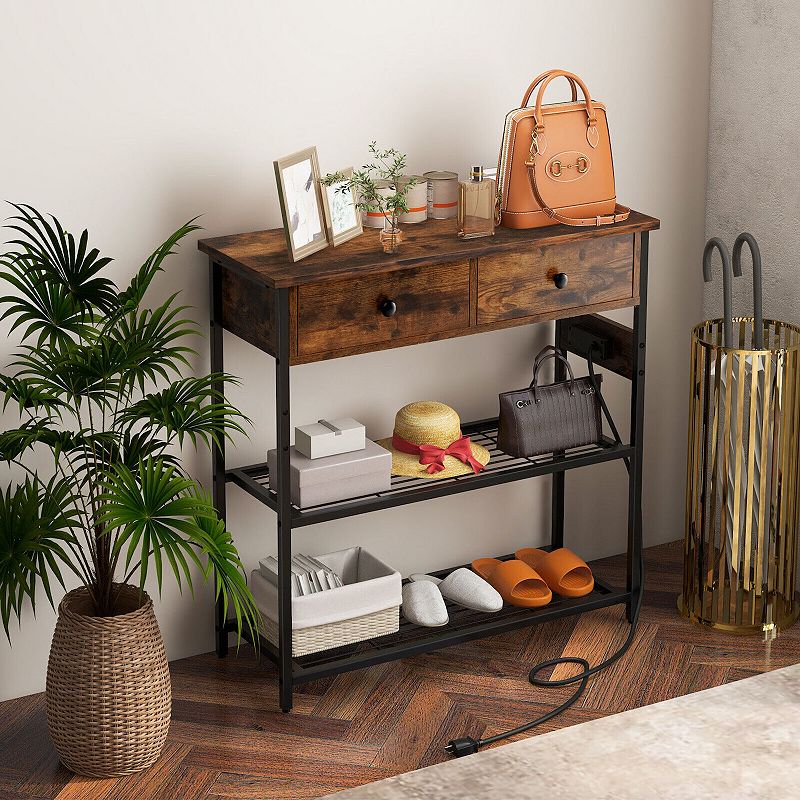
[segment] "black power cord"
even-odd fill
[[[580,684],[568,699],[558,706],[530,722],[491,737],[477,740],[469,736],[451,740],[444,749],[448,754],[459,757],[477,752],[479,748],[492,744],[528,731],[559,715],[576,703],[585,690],[591,677],[610,666],[622,657],[632,644],[636,632],[644,588],[640,588],[634,609],[629,633],[624,643],[611,657],[592,668],[586,659],[575,657],[560,657],[540,662],[532,668],[529,674],[529,680],[532,685],[543,688],[567,686],[576,683]],[[539,678],[538,673],[561,664],[575,664],[583,668],[580,672],[567,678],[556,680]],[[643,581],[643,558],[640,562]]]
[[[550,711],[531,721],[520,726],[484,739],[475,739],[469,736],[451,740],[444,749],[447,753],[456,757],[461,757],[475,753],[482,747],[490,745],[528,731],[559,715],[575,704],[584,692],[591,677],[615,663],[625,654],[631,645],[635,636],[642,603],[644,582],[644,563],[643,554],[640,549],[639,557],[640,575],[640,585],[633,611],[629,633],[624,643],[614,654],[592,668],[586,659],[571,656],[551,659],[538,663],[530,670],[528,679],[533,686],[544,688],[562,687],[578,683],[578,687],[568,699]],[[582,668],[580,672],[567,678],[556,680],[539,678],[538,673],[561,664],[576,664]],[[617,442],[621,442],[619,434],[603,398],[595,382],[602,408]],[[594,383],[595,378],[591,350],[588,359],[589,374]],[[626,468],[630,473],[630,461],[625,459]],[[638,509],[634,513],[641,513]]]

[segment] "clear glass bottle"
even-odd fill
[[[496,181],[492,178],[486,176],[482,166],[472,166],[469,180],[460,182],[459,187],[458,214],[458,237],[468,239],[493,235],[495,230]]]

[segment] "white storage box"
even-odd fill
[[[360,547],[349,549],[315,557],[340,576],[345,586],[292,599],[292,655],[299,656],[347,645],[396,632],[399,628],[399,612],[402,601],[401,574]],[[258,569],[251,573],[250,587],[262,616],[263,635],[273,644],[278,644],[278,588],[264,577]]]
[[[365,426],[351,418],[343,418],[330,421],[324,419],[314,424],[297,427],[295,431],[295,446],[300,453],[308,458],[312,459],[361,450],[365,447]]]
[[[310,459],[298,452],[296,447],[290,448],[291,502],[300,508],[304,508],[388,490],[391,483],[391,453],[367,438],[364,449],[318,459]],[[273,449],[267,453],[270,489],[277,492],[277,451]]]

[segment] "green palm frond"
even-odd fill
[[[20,415],[25,411],[39,413],[44,411],[48,414],[59,413],[64,403],[57,395],[49,391],[47,387],[38,380],[27,379],[0,374],[0,391],[3,395],[3,402],[2,409],[5,410],[12,400],[18,405]]]
[[[17,428],[4,431],[0,434],[0,461],[12,462],[17,460],[28,450],[37,444],[43,444],[53,452],[54,457],[57,461],[61,453],[88,446],[91,431],[86,430],[74,432],[51,427],[54,421],[49,419],[28,420]]]
[[[130,426],[140,422],[145,422],[157,430],[163,430],[172,436],[177,436],[179,443],[183,444],[184,437],[188,436],[196,447],[198,437],[208,446],[213,442],[219,444],[234,431],[246,433],[237,418],[248,421],[237,409],[225,401],[221,392],[214,387],[217,382],[239,383],[231,376],[220,373],[197,378],[187,378],[174,382],[160,392],[149,394],[126,408],[118,417],[119,423]]]
[[[163,566],[162,555],[166,556],[180,586],[183,575],[191,587],[191,576],[186,556],[200,566],[194,550],[183,537],[195,527],[195,516],[216,513],[204,501],[193,494],[196,485],[193,481],[159,459],[148,459],[139,464],[135,471],[118,464],[106,479],[100,499],[102,509],[99,521],[109,533],[116,534],[112,555],[117,560],[125,547],[125,570],[138,557],[140,586],[144,589],[151,554],[154,563],[159,591],[161,590]]]
[[[165,259],[176,252],[176,246],[182,239],[193,231],[200,230],[200,226],[193,224],[199,218],[195,217],[176,230],[173,234],[152,253],[137,272],[126,289],[120,293],[117,299],[117,307],[119,312],[123,314],[135,311],[143,300],[145,294],[155,275],[163,269],[162,264]]]
[[[161,592],[164,560],[168,562],[179,585],[184,578],[192,590],[190,562],[199,566],[205,579],[215,576],[215,597],[222,602],[226,615],[229,608],[233,609],[240,635],[244,625],[250,631],[252,640],[257,642],[259,613],[245,580],[244,569],[230,534],[218,517],[209,496],[198,489],[197,484],[158,460],[147,459],[135,472],[119,466],[107,481],[101,499],[103,506],[102,521],[109,535],[115,535],[113,554],[116,559],[125,551],[125,569],[138,567],[140,588],[144,588],[148,572],[147,566],[151,556],[155,567],[158,588]]]
[[[105,338],[125,351],[125,369],[120,375],[124,389],[131,389],[137,386],[144,393],[147,381],[155,382],[159,379],[168,380],[180,374],[183,366],[190,366],[187,356],[196,355],[195,349],[181,342],[187,337],[199,335],[195,321],[178,316],[188,307],[172,305],[176,295],[172,295],[165,303],[153,310],[134,311],[120,318],[112,328],[106,332]]]
[[[207,559],[205,574],[209,579],[213,572],[215,583],[215,601],[222,601],[224,618],[227,618],[229,608],[233,609],[237,627],[237,635],[241,641],[242,630],[246,627],[249,633],[249,638],[257,651],[259,647],[259,623],[261,616],[247,584],[244,568],[234,544],[231,534],[227,530],[224,522],[217,517],[205,516],[198,516],[195,521],[198,528],[203,531],[203,537],[196,542]],[[210,497],[205,496],[209,507],[213,507]]]
[[[100,258],[98,249],[88,250],[88,231],[84,230],[77,243],[73,234],[66,232],[55,217],[47,218],[29,205],[12,204],[18,213],[7,226],[22,236],[7,243],[20,249],[4,257],[2,275],[21,295],[0,298],[8,306],[3,316],[16,317],[14,327],[27,323],[24,339],[38,333],[38,342],[62,340],[66,337],[80,335],[94,318],[95,310],[106,312],[113,308],[118,292],[112,280],[97,274],[111,262],[111,258]]]
[[[51,588],[50,575],[64,587],[61,567],[65,566],[80,577],[86,578],[75,566],[70,552],[77,542],[73,530],[79,525],[69,482],[64,480],[42,483],[37,479],[28,478],[23,484],[0,491],[0,618],[8,638],[11,614],[19,617],[23,602],[27,596],[35,612],[37,584],[41,582],[49,602],[54,605]]]
[[[118,377],[121,355],[114,353],[110,342],[79,341],[64,342],[46,343],[36,347],[23,345],[16,359],[11,366],[19,368],[16,377],[27,380],[29,384],[38,386],[42,390],[65,401],[67,407],[73,407],[88,399],[109,407],[117,396],[120,383]]]

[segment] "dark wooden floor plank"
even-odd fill
[[[278,708],[276,667],[245,646],[224,660],[210,653],[172,663],[173,719],[167,745],[161,759],[146,773],[102,782],[73,777],[59,765],[48,736],[42,694],[0,704],[0,800],[42,800],[58,796],[60,800],[262,800],[307,800],[444,760],[447,740],[460,736],[488,737],[528,722],[552,709],[572,693],[573,686],[546,689],[530,686],[527,675],[534,663],[572,653],[597,663],[617,649],[630,632],[622,608],[617,607],[455,646],[444,650],[320,680],[298,687],[293,714],[282,714]],[[681,585],[682,546],[677,542],[645,551],[647,583],[639,629],[631,651],[606,672],[595,676],[579,704],[519,739],[743,678],[800,661],[800,625],[784,632],[768,645],[758,637],[737,637],[693,625],[679,617],[674,604]],[[625,558],[615,557],[591,565],[616,586],[624,584]],[[574,667],[557,667],[552,676],[570,675]]]
[[[370,744],[380,747],[398,724],[410,702],[420,681],[419,675],[405,662],[393,662],[377,683],[363,707],[363,712],[352,724],[347,736],[347,741],[362,744]]]
[[[399,721],[386,739],[373,763],[375,767],[402,771],[402,766],[411,763],[419,765],[427,752],[433,738],[441,728],[442,720],[450,713],[453,704],[447,695],[435,683],[424,681],[419,685]]]
[[[174,724],[178,722],[197,727],[196,732],[198,736],[202,735],[215,736],[224,735],[225,730],[232,728],[257,731],[267,730],[271,732],[316,738],[333,739],[341,738],[347,733],[349,726],[348,721],[321,715],[310,716],[297,714],[285,714],[280,711],[266,711],[245,705],[221,705],[216,703],[185,700],[173,700],[172,720]]]
[[[235,773],[221,773],[208,795],[206,800],[266,800],[304,800],[383,779],[392,775],[392,771],[382,770],[368,767],[353,767],[346,773],[338,772],[334,774],[321,772],[312,779],[243,776]]]
[[[331,681],[326,691],[321,696],[313,711],[314,717],[320,717],[351,721],[359,715],[377,685],[392,668],[392,664],[383,664],[366,671],[354,671],[335,676]]]

